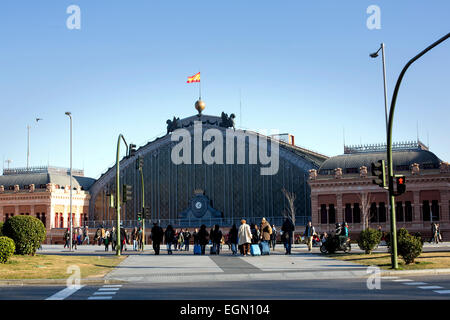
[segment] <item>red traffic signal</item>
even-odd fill
[[[397,191],[396,195],[399,195],[405,193],[406,189],[406,180],[405,176],[399,176],[397,177],[396,178]]]

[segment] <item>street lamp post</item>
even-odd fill
[[[400,74],[397,81],[392,97],[389,115],[387,137],[387,148],[388,170],[390,207],[391,215],[390,214],[391,222],[391,240],[392,246],[391,255],[392,269],[398,269],[397,252],[397,239],[396,234],[395,211],[395,195],[393,186],[394,182],[393,180],[394,176],[393,172],[392,153],[392,134],[393,120],[395,108],[396,101],[401,82],[405,73],[412,63],[413,63],[421,57],[426,53],[438,45],[446,40],[450,37],[450,32],[429,46],[414,57],[405,65]]]
[[[387,90],[386,77],[385,58],[384,43],[381,43],[380,48],[374,53],[370,54],[370,57],[374,58],[378,57],[378,53],[381,49],[382,53],[382,62],[383,72],[384,92],[384,96],[385,112],[386,132],[386,136],[388,133],[388,108],[387,103],[388,105],[387,98]]]
[[[120,147],[120,143],[121,139],[122,139],[126,146],[127,150],[126,154],[128,154],[128,144],[127,144],[125,139],[122,134],[119,134],[117,145],[116,160],[116,201],[117,223],[117,235],[116,256],[120,256],[121,251],[120,232],[120,203],[121,205],[120,198],[120,167],[119,159]]]
[[[70,219],[70,239],[69,237],[70,242],[70,246],[69,247],[71,252],[73,249],[73,238],[72,240],[73,234],[73,227],[72,208],[72,119],[71,112],[65,112],[66,115],[69,116],[70,120],[70,207],[69,211]]]

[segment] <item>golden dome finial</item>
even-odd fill
[[[206,105],[205,102],[200,99],[198,100],[197,100],[195,104],[195,109],[199,112],[199,116],[203,110],[204,110]]]

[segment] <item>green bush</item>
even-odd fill
[[[0,236],[0,263],[6,263],[8,259],[12,256],[13,256],[15,249],[14,241],[13,240],[9,238],[4,236]]]
[[[21,215],[9,218],[4,224],[3,229],[3,234],[14,241],[15,245],[16,254],[27,255],[35,255],[36,251],[39,247],[46,237],[46,230],[42,222],[38,219],[34,217]]]
[[[409,234],[398,238],[398,254],[402,257],[406,264],[410,264],[415,262],[415,258],[417,258],[422,253],[422,249],[423,245],[420,238]]]
[[[400,228],[402,229],[397,230],[397,253],[402,257],[406,264],[410,264],[415,262],[415,258],[417,258],[422,253],[423,243],[421,238],[416,236],[410,235],[408,231],[404,228]],[[389,252],[391,252],[391,247],[390,234],[388,234],[386,238],[386,242],[389,248]]]
[[[382,235],[380,231],[370,228],[366,229],[361,232],[358,240],[358,244],[361,250],[364,250],[366,254],[371,254],[372,250],[380,243]]]
[[[0,222],[0,237],[3,236],[2,230],[3,226],[3,222]]]

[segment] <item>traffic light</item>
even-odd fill
[[[131,201],[132,199],[132,185],[123,184],[122,194],[123,202]]]
[[[107,196],[109,200],[109,207],[111,208],[115,208],[115,201],[114,194],[107,194]]]
[[[142,219],[142,213],[140,212],[138,212],[137,217],[138,221],[141,221]]]
[[[144,164],[144,158],[142,157],[138,157],[138,159],[136,159],[136,169],[138,169],[138,170],[143,168]]]
[[[149,207],[145,207],[144,210],[144,215],[145,219],[150,219],[150,209]]]
[[[136,145],[134,144],[130,144],[129,147],[129,156],[133,156],[135,154],[136,150]]]
[[[373,183],[378,185],[383,188],[387,187],[386,186],[385,169],[385,161],[383,160],[378,160],[376,163],[372,163],[371,166],[372,176],[374,176],[377,178],[373,179]]]
[[[400,195],[404,193],[405,193],[406,189],[406,177],[404,176],[396,176],[396,180],[397,190],[396,195]]]

